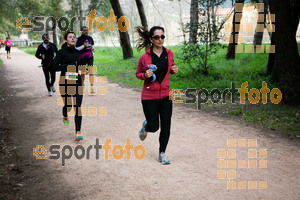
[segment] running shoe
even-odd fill
[[[50,87],[50,88],[53,93],[57,92],[56,91],[55,87],[53,86]]]
[[[159,155],[158,161],[161,162],[162,166],[163,165],[171,164],[170,161],[165,153],[166,152],[161,152]]]
[[[52,91],[49,91],[48,94],[49,97],[52,97],[53,94]]]
[[[92,86],[91,89],[90,94],[95,94],[94,88]]]
[[[85,84],[82,84],[83,94],[85,94]]]
[[[63,115],[63,122],[65,126],[68,126],[69,125],[69,121],[68,117],[64,117]]]
[[[83,140],[83,136],[81,135],[80,131],[77,131],[76,135],[75,136],[74,141],[78,141]]]
[[[141,141],[145,140],[146,136],[147,138],[147,133],[145,129],[146,123],[147,125],[147,120],[145,120],[142,125],[142,127],[140,131],[139,132],[139,137]]]

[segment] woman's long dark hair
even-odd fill
[[[76,36],[76,34],[72,31],[67,31],[64,36],[64,39],[67,40],[68,35],[72,33],[73,34]],[[63,48],[67,46],[67,42],[63,43],[63,44],[61,48]]]
[[[149,31],[145,28],[142,26],[139,26],[135,27],[135,33],[136,31],[139,35],[139,39],[136,42],[137,51],[140,52],[140,50],[144,48],[147,49],[151,44],[150,38],[152,37],[155,30],[162,30],[164,33],[164,28],[159,26],[153,26]]]

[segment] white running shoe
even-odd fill
[[[140,131],[139,132],[139,137],[141,141],[145,140],[146,136],[147,138],[147,133],[145,129],[146,123],[147,125],[147,120],[145,120],[142,125],[142,127]]]
[[[52,97],[53,94],[52,91],[49,91],[48,94],[49,97]]]
[[[163,165],[171,164],[170,161],[165,153],[166,152],[161,152],[159,155],[158,161],[161,162],[162,166]]]
[[[55,87],[53,86],[51,86],[50,89],[54,94],[56,91]]]

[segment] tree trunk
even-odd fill
[[[293,34],[295,34],[295,36],[298,29],[299,20],[300,16],[300,1],[298,0],[293,0],[291,1],[292,11],[292,17],[293,21],[292,19],[293,27]]]
[[[185,26],[183,20],[183,13],[182,15],[183,12],[182,11],[181,0],[178,0],[179,9],[180,19],[180,23],[182,34],[183,34],[184,42],[186,42],[186,37]]]
[[[267,68],[267,74],[270,75],[271,75],[275,64],[275,53],[269,53]],[[276,33],[274,31],[271,36],[271,45],[275,45],[275,44],[274,40],[275,36]]]
[[[268,61],[267,66],[267,74],[270,75],[271,75],[275,64],[275,54],[273,53],[269,53]],[[275,39],[276,31],[274,32],[272,32],[271,37],[271,45],[275,45]],[[270,6],[270,3],[269,6],[270,14],[274,14],[275,13],[275,9],[274,8]],[[273,80],[279,82],[278,77],[276,80],[275,77],[273,77]],[[276,49],[275,50],[276,52]]]
[[[165,27],[167,26],[167,22],[166,24],[165,20],[160,11],[156,5],[154,1],[155,0],[151,0],[153,7],[154,7],[161,18],[161,20],[162,20]],[[169,39],[168,35],[169,37],[168,30],[169,29],[165,29],[165,33],[166,37],[165,39],[165,43],[168,47]],[[156,20],[157,17],[158,16],[154,16]]]
[[[217,32],[217,23],[216,16],[216,12],[218,8],[218,4],[217,6],[215,6],[215,2],[213,1],[212,0],[211,11],[212,27],[212,40],[213,42],[217,41],[217,37],[219,32]]]
[[[210,14],[211,15],[210,11],[211,9],[210,0],[207,0],[207,6],[206,10],[207,18],[208,27],[206,28],[208,28],[209,40],[208,39],[209,45],[212,41],[212,31],[211,22],[211,18]]]
[[[133,51],[130,43],[130,39],[129,35],[127,31],[126,32],[122,32],[119,30],[120,39],[120,43],[122,48],[123,54],[123,59],[128,59],[133,57]],[[120,5],[119,0],[110,0],[110,2],[117,18],[118,19],[123,16],[123,12]]]
[[[53,30],[53,43],[57,46],[58,45],[57,38],[56,30],[57,28],[57,24],[55,20],[53,23],[53,25],[55,28]]]
[[[256,45],[260,45],[262,44],[263,36],[264,32],[257,32],[257,27],[256,27],[254,36],[253,41],[253,46],[255,51],[256,49]],[[268,1],[266,0],[259,0],[259,3],[263,3],[264,5],[264,11],[258,11],[258,14],[263,14],[264,16],[264,22],[257,22],[257,25],[261,24],[265,24],[264,25],[265,28],[266,20],[266,16],[268,13]]]
[[[189,43],[196,44],[197,42],[197,37],[198,25],[199,13],[198,4],[198,0],[191,0],[190,13],[190,28],[189,39]]]
[[[81,28],[83,25],[82,19],[83,17],[82,4],[81,0],[79,0],[79,8],[80,22],[80,29],[78,30],[81,30]]]
[[[271,9],[273,10],[276,17],[276,33],[274,39],[276,50],[275,59],[275,63],[274,67],[272,71],[272,78],[279,81],[283,99],[285,103],[293,105],[300,104],[300,61],[299,54],[297,46],[295,30],[295,26],[299,24],[299,18],[297,23],[293,20],[292,7],[289,3],[289,1],[275,0],[269,0],[269,4]]]
[[[64,43],[64,35],[62,33],[59,38],[59,43],[62,44]]]
[[[240,24],[240,19],[237,23],[236,21],[235,23],[236,15],[238,13],[242,14],[242,12],[238,12],[237,13],[235,9],[234,8],[234,13],[232,25],[233,25],[232,28],[232,32],[230,37],[232,41],[231,43],[230,41],[227,49],[226,59],[235,59],[235,47],[238,43],[238,41],[236,41],[236,39],[235,35],[238,35],[240,31],[235,29],[235,24]],[[236,3],[244,3],[245,0],[236,0]]]
[[[143,5],[142,0],[136,0],[136,3],[138,10],[142,25],[144,28],[148,29],[147,19],[145,13]]]

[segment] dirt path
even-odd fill
[[[80,143],[86,150],[89,145],[95,145],[97,137],[102,146],[108,138],[112,138],[110,145],[125,145],[126,138],[130,138],[130,142],[134,147],[141,144],[146,148],[146,155],[144,159],[137,161],[132,150],[130,160],[123,158],[117,162],[112,156],[112,150],[109,150],[109,159],[104,161],[104,149],[99,150],[99,159],[95,160],[95,150],[91,149],[90,160],[84,159],[78,160],[74,156],[62,166],[62,160],[37,160],[32,155],[32,149],[37,145],[44,145],[49,150],[50,145],[59,144],[61,153],[63,145],[69,145],[74,149],[76,145],[73,140],[74,120],[71,116],[69,128],[64,126],[61,119],[61,106],[56,105],[56,96],[48,97],[43,75],[42,69],[37,67],[41,62],[32,56],[13,48],[11,60],[7,60],[1,49],[0,59],[4,60],[2,73],[1,87],[5,87],[9,96],[6,100],[9,111],[9,120],[12,126],[10,140],[22,156],[22,170],[21,174],[22,184],[16,192],[16,199],[300,199],[300,151],[298,139],[289,139],[267,130],[255,128],[242,122],[218,117],[178,105],[174,105],[171,135],[167,151],[172,164],[164,167],[157,161],[158,153],[158,132],[149,134],[145,141],[141,142],[138,137],[138,131],[144,118],[140,101],[140,91],[122,87],[114,83],[107,83],[107,95],[101,96],[84,96],[82,107],[107,107],[108,112],[107,116],[89,116],[83,117],[82,131],[85,139]],[[267,160],[267,168],[236,168],[236,178],[232,181],[267,181],[267,189],[227,189],[227,179],[218,179],[216,170],[225,170],[217,168],[217,149],[236,149],[236,160],[255,160]],[[247,159],[247,147],[226,147],[227,139],[257,139],[257,147],[248,149],[267,149],[267,158]],[[246,182],[250,188],[252,183]],[[235,160],[227,157],[226,160]]]

